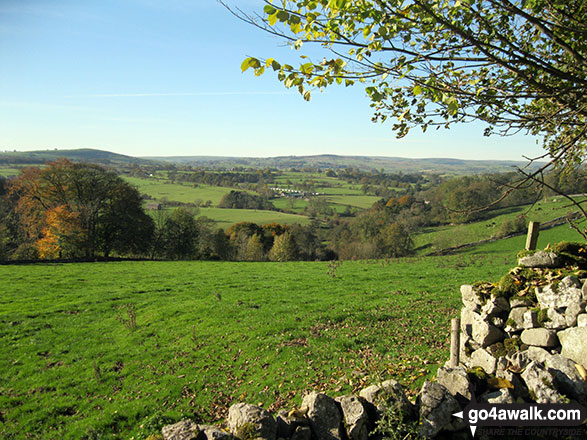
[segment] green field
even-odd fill
[[[221,200],[224,195],[229,193],[232,189],[231,188],[217,187],[206,185],[199,185],[197,186],[185,184],[174,184],[164,180],[138,178],[125,176],[124,179],[135,186],[141,193],[146,194],[158,201],[165,197],[170,201],[175,201],[185,203],[194,203],[198,200],[204,202],[211,200],[213,205],[217,205]]]
[[[292,198],[277,198],[270,201],[277,209],[286,210],[292,211],[298,214],[302,214],[307,206],[310,203],[302,199]]]
[[[9,177],[18,175],[23,167],[7,166],[3,167],[0,167],[0,176]]]
[[[327,196],[326,199],[329,202],[335,204],[355,207],[363,209],[369,209],[376,201],[380,200],[380,197],[372,196],[366,196],[344,195],[340,195],[336,196]]]
[[[508,219],[514,219],[517,215],[525,214],[527,221],[538,221],[543,223],[564,216],[569,212],[575,210],[565,198],[555,197],[540,201],[533,206],[524,206],[505,208],[496,212],[497,215],[489,219],[458,225],[449,225],[425,229],[414,236],[415,247],[420,249],[420,252],[425,253],[440,249],[478,241],[488,239],[496,235],[501,224]],[[573,240],[576,240],[580,237],[574,232],[569,231],[577,236]]]
[[[460,307],[459,285],[480,280],[496,280],[515,263],[515,255],[524,244],[521,236],[446,257],[421,257],[382,261],[345,262],[334,270],[325,262],[259,263],[203,262],[126,262],[0,266],[0,332],[3,342],[0,357],[0,437],[4,439],[144,439],[163,425],[188,417],[200,422],[222,422],[229,405],[243,400],[274,410],[299,404],[304,391],[321,390],[336,396],[356,391],[381,379],[396,378],[407,386],[412,396],[448,357],[449,323]],[[542,232],[539,245],[569,237],[567,227]]]
[[[165,424],[187,417],[209,422],[223,419],[230,404],[239,401],[259,403],[273,410],[299,404],[303,391],[324,390],[336,396],[355,391],[382,378],[397,378],[414,393],[447,357],[449,320],[459,312],[459,285],[481,279],[497,279],[514,263],[520,240],[504,240],[497,251],[484,247],[465,255],[343,263],[331,277],[327,263],[137,262],[1,266],[0,332],[2,336],[0,399],[3,421],[0,428],[1,438],[75,439],[86,438],[145,438]],[[136,314],[136,329],[131,324],[132,307]],[[545,231],[545,240],[556,231]]]
[[[236,223],[246,221],[262,225],[270,223],[292,224],[294,223],[307,224],[311,221],[308,217],[300,215],[290,214],[274,211],[241,209],[205,208],[200,208],[199,216],[205,216],[215,221],[216,226],[225,229]]]

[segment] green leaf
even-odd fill
[[[288,20],[290,16],[286,11],[280,10],[276,13],[277,20],[278,18],[280,22],[284,22]]]
[[[416,85],[413,89],[413,95],[417,96],[418,95],[422,93],[422,87],[420,85]]]
[[[252,57],[248,57],[242,62],[241,67],[241,71],[244,72],[250,68],[251,67],[256,68],[260,66],[260,63],[258,59]]]
[[[300,66],[300,71],[305,74],[311,74],[314,69],[314,67],[313,63],[306,63]]]
[[[271,5],[266,5],[263,10],[266,15],[272,15],[276,13],[277,12],[276,8]]]

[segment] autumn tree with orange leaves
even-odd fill
[[[10,194],[17,199],[15,210],[23,234],[29,243],[34,243],[41,258],[92,258],[98,255],[109,256],[113,251],[122,254],[142,254],[147,252],[154,227],[152,219],[146,215],[142,207],[142,199],[138,191],[114,173],[96,165],[59,160],[42,169],[36,168],[27,168],[10,184]]]

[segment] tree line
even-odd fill
[[[170,211],[155,211],[151,217],[143,209],[143,198],[137,190],[114,173],[96,165],[59,160],[41,168],[26,168],[14,179],[0,178],[0,260],[94,259],[101,257],[137,257],[157,259],[199,259],[261,261],[287,261],[303,259],[311,260],[333,258],[318,237],[316,223],[307,226],[271,224],[260,226],[250,222],[237,223],[226,231],[215,227],[213,221],[205,217],[196,217],[196,212],[182,206]],[[227,198],[241,200],[244,192]]]

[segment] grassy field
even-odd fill
[[[528,221],[535,221],[546,222],[563,216],[573,209],[564,198],[556,197],[540,201],[532,207],[528,206],[505,208],[497,212],[496,216],[490,219],[458,225],[449,225],[426,229],[414,236],[415,247],[420,249],[420,253],[427,253],[441,248],[445,248],[478,241],[490,238],[496,235],[501,224],[508,219],[513,219],[520,214],[525,214]]]
[[[460,306],[459,285],[481,279],[496,280],[515,263],[515,255],[524,242],[517,238],[491,244],[460,255],[378,261],[346,262],[334,269],[324,262],[266,263],[196,262],[137,262],[0,266],[0,332],[3,341],[0,358],[0,437],[4,439],[29,438],[36,439],[144,439],[163,425],[186,417],[209,422],[222,420],[230,403],[245,401],[275,410],[299,404],[304,391],[323,390],[337,396],[357,390],[382,378],[397,378],[414,393],[448,357],[449,322]],[[542,241],[560,236],[558,229],[543,233]]]
[[[199,216],[205,216],[215,221],[216,226],[225,229],[236,223],[246,221],[256,223],[260,225],[271,223],[291,224],[294,223],[306,224],[311,221],[309,217],[293,214],[289,214],[276,211],[241,209],[204,208],[203,208],[200,208]]]
[[[16,166],[0,166],[0,176],[9,177],[18,175],[21,171],[23,169],[29,166],[39,166],[37,165],[20,165]]]
[[[193,203],[197,200],[204,202],[211,200],[214,206],[221,202],[222,197],[230,192],[232,188],[217,187],[206,185],[199,185],[196,187],[186,184],[173,184],[167,181],[163,181],[154,179],[147,179],[125,176],[124,179],[128,182],[136,186],[141,193],[146,194],[159,201],[164,197],[171,201],[176,201],[184,203]]]
[[[372,196],[365,196],[343,195],[336,196],[327,196],[326,199],[330,203],[347,206],[346,205],[363,209],[369,209],[376,201],[380,200],[380,197]]]
[[[306,207],[310,203],[302,199],[290,198],[277,198],[270,201],[277,208],[283,210],[289,210],[299,214],[303,213]]]

